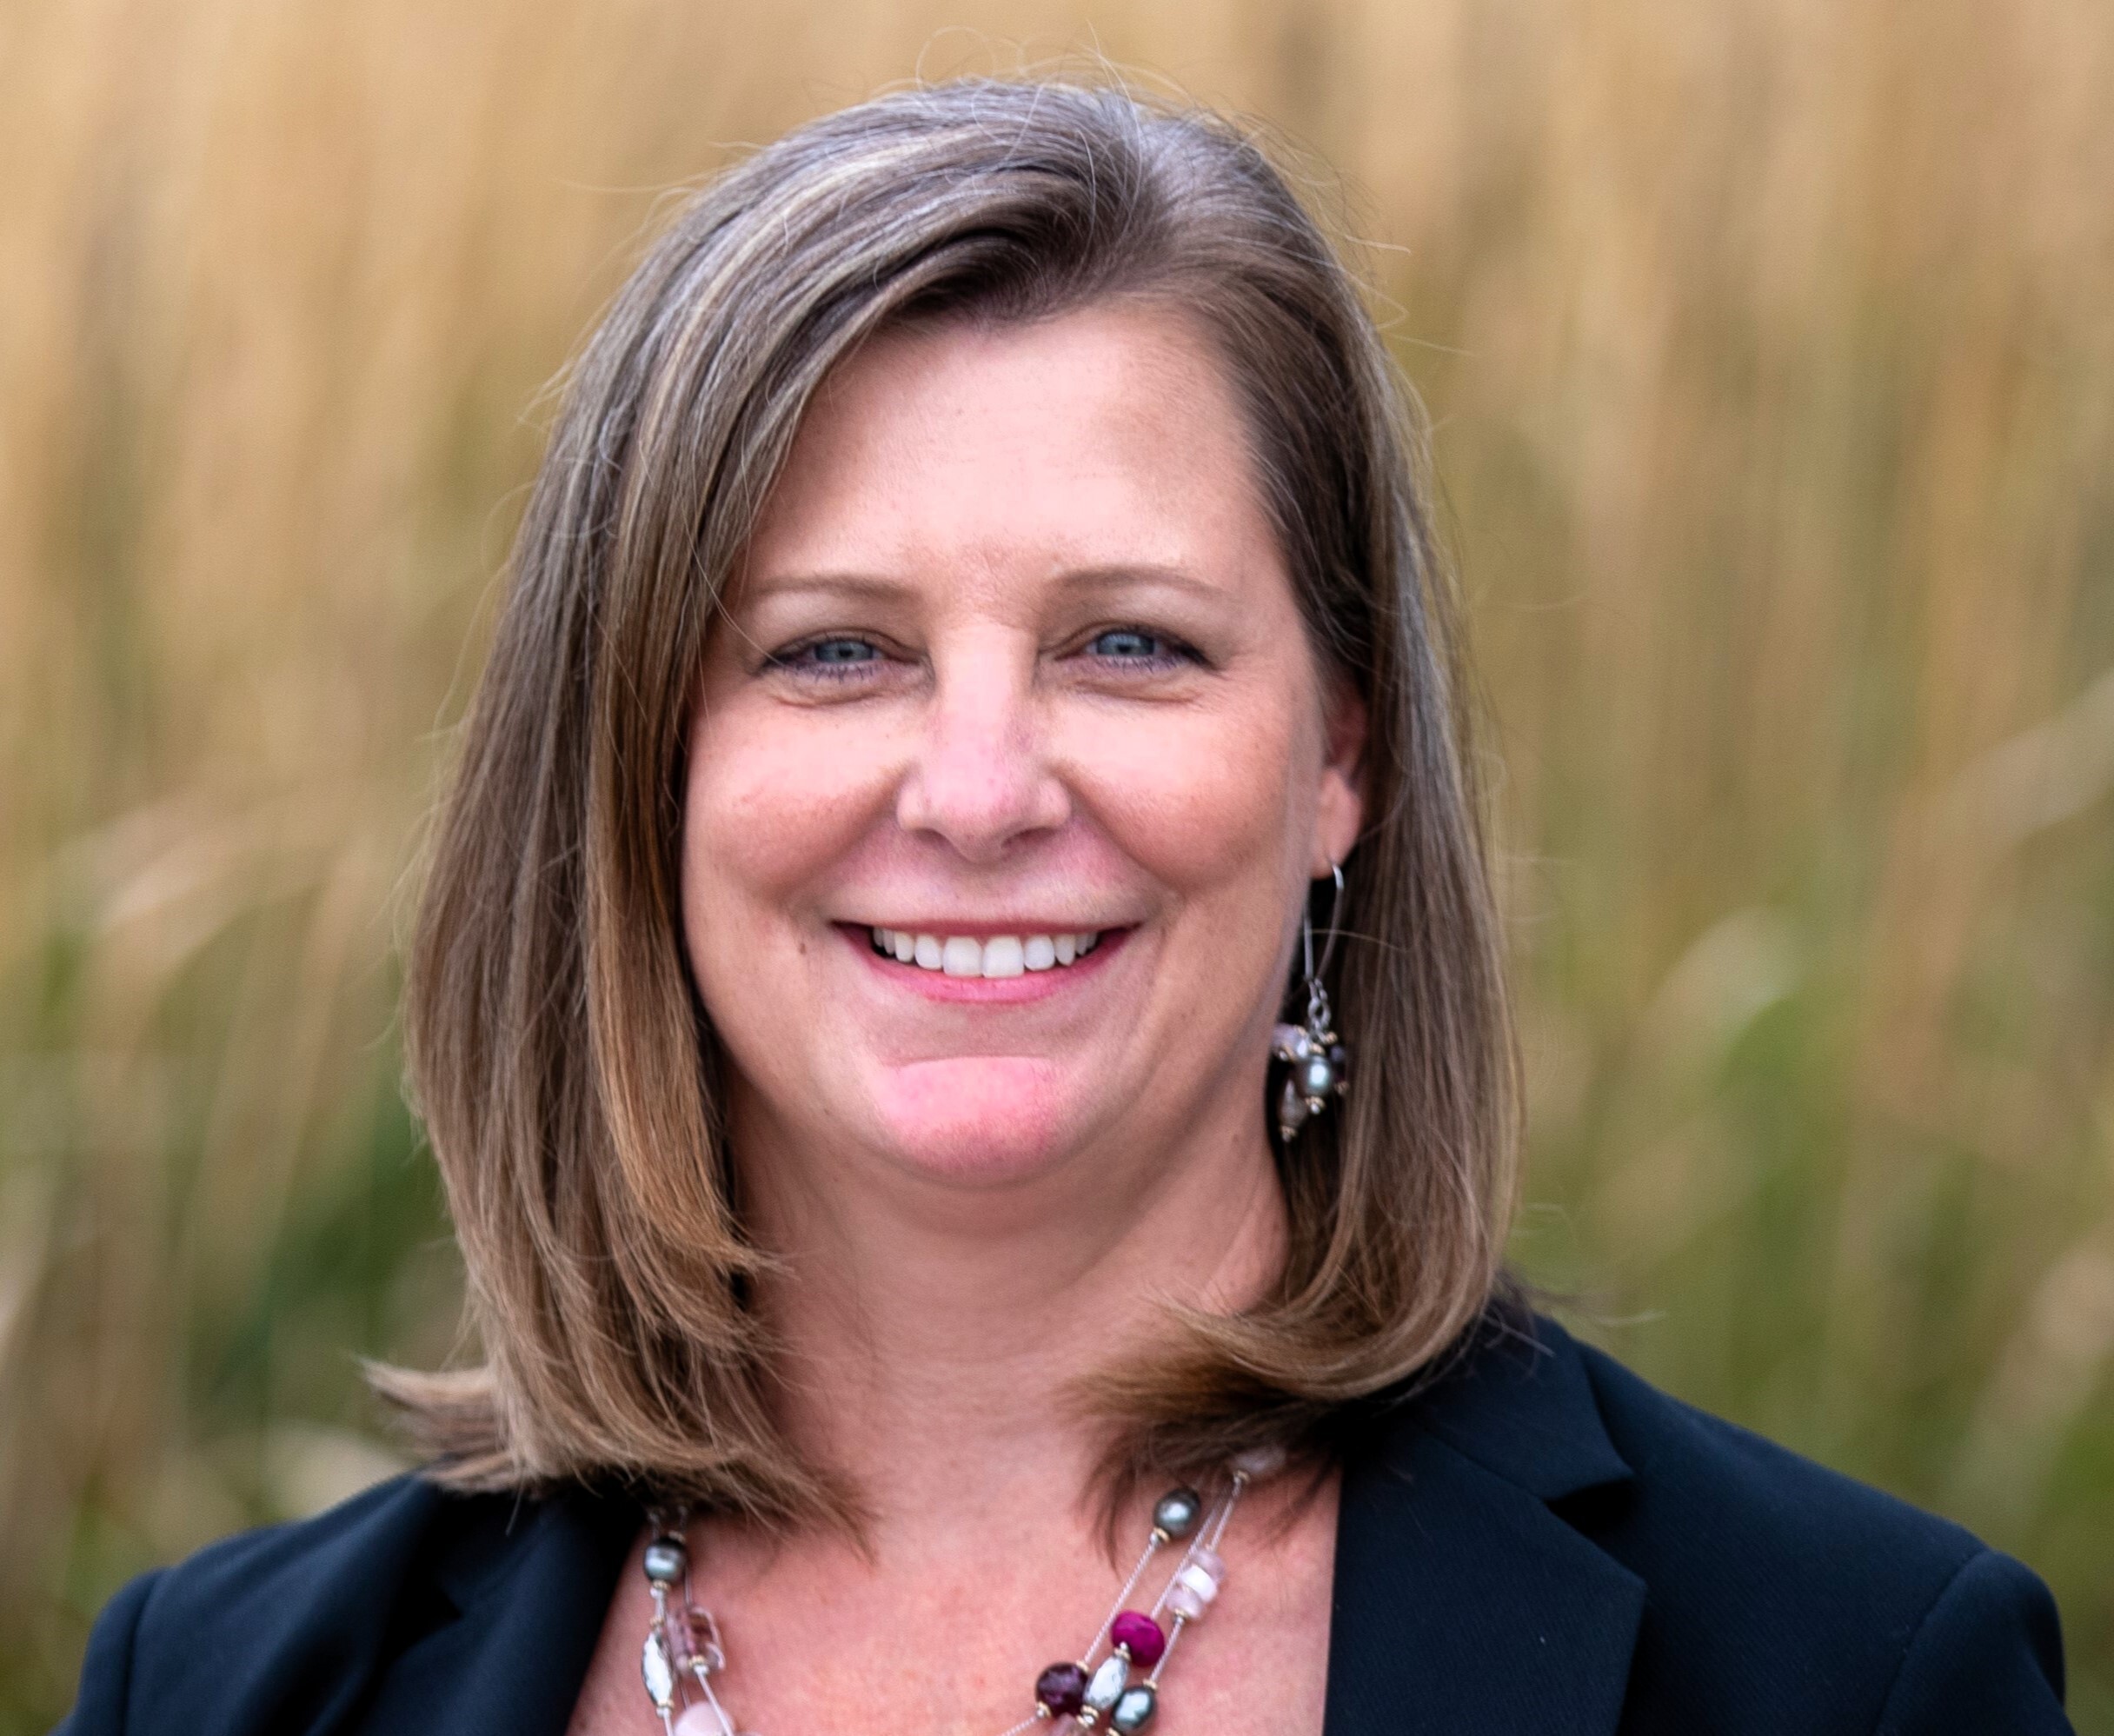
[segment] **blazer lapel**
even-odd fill
[[[635,1505],[576,1488],[535,1503],[487,1496],[462,1503],[467,1522],[440,1548],[431,1571],[431,1603],[420,1634],[398,1654],[353,1726],[362,1736],[563,1736],[641,1515]]]
[[[1608,1440],[1577,1350],[1558,1327],[1537,1320],[1533,1336],[1486,1345],[1426,1391],[1375,1416],[1347,1453],[1339,1524],[1324,1736],[1608,1736],[1617,1726],[1645,1595],[1644,1583],[1595,1546],[1577,1524],[1599,1503],[1621,1500],[1632,1473]],[[389,1661],[345,1729],[367,1736],[562,1736],[641,1516],[632,1501],[575,1490],[535,1503],[487,1497],[446,1503],[455,1515],[411,1579],[425,1587],[392,1609]]]
[[[1566,1518],[1621,1495],[1632,1473],[1609,1441],[1574,1347],[1559,1327],[1536,1320],[1536,1336],[1487,1346],[1424,1393],[1382,1417],[1346,1465],[1341,1498],[1324,1736],[1409,1736],[1409,1733],[1505,1733],[1505,1736],[1608,1736],[1619,1721],[1645,1596],[1644,1582],[1599,1549]]]

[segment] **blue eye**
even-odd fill
[[[824,665],[837,665],[870,662],[880,655],[875,648],[863,641],[849,638],[832,638],[814,642],[804,649],[804,653],[813,662]]]
[[[834,676],[851,674],[881,659],[881,649],[863,639],[840,634],[806,642],[771,655],[766,661],[772,667],[794,672]]]
[[[1092,641],[1088,649],[1094,655],[1120,661],[1155,662],[1167,660],[1170,654],[1169,642],[1158,635],[1136,629],[1122,628],[1104,631]]]

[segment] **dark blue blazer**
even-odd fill
[[[1674,1401],[1544,1320],[1530,1331],[1493,1335],[1420,1395],[1373,1412],[1350,1436],[1340,1507],[1324,1736],[1500,1732],[1506,1736],[1921,1736],[2066,1732],[2057,1613],[2031,1572],[1957,1528]],[[306,1522],[236,1537],[128,1586],[97,1621],[65,1736],[562,1736],[640,1515],[626,1499],[578,1489],[541,1501],[457,1497],[403,1477]]]

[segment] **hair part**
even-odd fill
[[[1253,1446],[1323,1459],[1347,1407],[1417,1380],[1486,1308],[1499,1279],[1518,1146],[1517,1074],[1455,597],[1429,521],[1421,417],[1338,255],[1253,137],[1223,118],[1089,85],[974,79],[893,94],[826,117],[754,154],[692,200],[622,290],[577,362],[518,535],[506,602],[438,828],[409,963],[406,1023],[411,1088],[443,1172],[485,1362],[444,1374],[375,1371],[448,1484],[487,1489],[608,1477],[780,1522],[854,1515],[854,1498],[783,1437],[772,1393],[778,1347],[750,1297],[773,1258],[744,1229],[724,1139],[715,1041],[685,961],[679,892],[682,795],[695,675],[721,601],[814,391],[867,336],[907,323],[1031,321],[1118,296],[1166,299],[1209,336],[1237,389],[1266,502],[1322,667],[1366,705],[1367,824],[1348,862],[1332,995],[1358,1074],[1351,1094],[1280,1150],[1290,1242],[1277,1284],[1240,1314],[1180,1311],[1151,1366],[1109,1368],[1080,1397],[1106,1421],[1111,1499],[1148,1469],[1200,1474]]]

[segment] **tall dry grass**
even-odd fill
[[[2064,1602],[2080,1729],[2114,1730],[2114,20],[2102,0],[1610,0],[1554,8],[1505,0],[1147,0],[1123,9],[578,5],[14,0],[0,25],[0,1733],[41,1729],[66,1703],[87,1620],[123,1575],[249,1520],[310,1507],[386,1464],[351,1359],[445,1354],[456,1281],[431,1180],[395,1091],[391,961],[402,878],[537,437],[537,395],[628,261],[661,194],[794,121],[902,76],[1089,45],[1268,118],[1345,173],[1394,339],[1439,416],[1439,456],[1499,715],[1536,1123],[1522,1262],[1574,1294],[1605,1339],[1673,1389],[1963,1519],[2040,1567]]]

